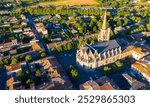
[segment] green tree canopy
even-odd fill
[[[79,73],[71,64],[70,69],[70,73],[69,73],[72,79],[77,79],[79,75]]]
[[[26,61],[31,61],[32,60],[32,56],[31,55],[27,55],[25,58]]]
[[[28,79],[26,82],[26,85],[29,85],[33,83],[34,81],[32,79]]]
[[[36,78],[37,77],[40,77],[41,75],[41,71],[39,70],[38,69],[35,73]]]
[[[16,75],[17,77],[21,77],[25,76],[25,73],[22,71],[18,71]]]

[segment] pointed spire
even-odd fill
[[[107,12],[105,11],[103,22],[102,29],[107,29]]]

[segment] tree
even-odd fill
[[[96,26],[93,27],[93,31],[95,34],[98,30]]]
[[[67,50],[69,50],[73,48],[73,45],[70,43],[68,43],[67,46]]]
[[[7,58],[3,60],[4,64],[8,65],[10,63],[10,59],[8,58]]]
[[[11,64],[15,64],[19,62],[18,57],[16,56],[12,56],[11,59]]]
[[[18,77],[24,77],[25,75],[26,74],[22,71],[18,71],[16,75]]]
[[[24,38],[25,38],[23,34],[19,34],[19,37],[22,42]]]
[[[115,65],[119,68],[123,67],[123,63],[119,62],[121,61],[117,61],[116,60]]]
[[[27,75],[30,75],[30,71],[28,69],[26,72]]]
[[[145,26],[147,26],[147,30],[150,31],[150,20],[149,23]]]
[[[62,45],[57,45],[56,48],[57,51],[60,52],[62,51]]]
[[[0,67],[4,65],[2,64],[4,64],[2,60],[0,60]]]
[[[108,66],[106,66],[102,69],[107,73],[112,73],[112,68]]]
[[[78,78],[79,74],[79,73],[72,65],[68,68],[70,68],[70,72],[69,73],[72,79],[76,80]]]
[[[41,57],[45,57],[46,55],[44,51],[42,54],[41,52]]]
[[[40,77],[41,75],[41,71],[39,70],[37,70],[35,74],[36,77]]]
[[[26,61],[31,61],[32,60],[32,56],[31,55],[27,55],[25,58]]]
[[[29,85],[33,83],[33,80],[29,79],[26,81],[26,85]]]
[[[120,19],[117,21],[117,26],[122,26],[122,23]]]

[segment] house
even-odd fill
[[[119,87],[113,80],[106,76],[102,76],[102,77],[94,81],[98,84],[99,84],[101,90],[105,89],[108,90],[119,90],[120,88]]]
[[[55,88],[55,86],[53,82],[49,81],[50,82],[45,82],[42,84],[35,87],[36,90],[54,90]]]
[[[22,14],[21,17],[22,20],[25,20],[26,18],[26,16]]]
[[[29,24],[27,22],[23,21],[21,23],[22,26],[27,26]]]
[[[141,77],[144,78],[149,82],[150,82],[150,54],[146,56],[142,59],[138,61],[133,64],[132,63],[131,69]]]
[[[17,54],[17,49],[13,49],[9,51],[10,55],[14,55]]]
[[[71,31],[73,34],[78,33],[78,31],[74,29],[71,30]]]
[[[67,75],[62,67],[58,62],[56,58],[51,58],[53,59],[49,59],[41,60],[41,64],[45,70],[46,71],[48,72],[50,80],[51,80],[54,85],[54,87],[56,90],[60,90],[61,88],[61,90],[72,89],[72,84]]]
[[[5,65],[7,73],[7,74],[20,71],[21,69],[22,71],[21,65],[19,64],[15,64],[13,65]]]
[[[150,36],[150,32],[142,32],[143,36],[145,36],[149,37]]]
[[[30,42],[33,50],[36,51],[44,50],[44,46],[39,42]]]
[[[59,42],[63,41],[62,40],[59,36],[58,38],[51,39],[52,43]]]
[[[108,82],[109,83],[104,83],[103,85],[99,87],[101,91],[102,90],[114,90],[114,89],[110,83]]]
[[[119,32],[117,31],[121,31],[125,30],[125,28],[120,26],[118,27],[117,27],[113,30],[115,31]]]
[[[132,77],[127,73],[124,73],[123,76],[128,82],[129,83],[131,87],[130,86],[130,90],[139,90],[144,88],[145,86],[145,84]]]
[[[35,35],[34,34],[31,29],[30,27],[26,27],[28,28],[24,28],[23,33],[25,35],[30,37]]]
[[[11,42],[3,43],[0,44],[0,49],[8,50],[7,49],[7,47],[9,51],[11,49],[9,48],[18,44],[18,43],[17,39],[13,39],[15,40],[11,40]]]
[[[9,24],[11,23],[6,22],[8,21],[5,21],[2,26],[6,27],[11,25]]]
[[[9,90],[22,90],[23,88],[21,83],[22,82],[18,80],[14,77],[10,77],[7,81],[7,86]]]
[[[133,50],[135,47],[133,46],[127,46],[122,52],[121,57],[122,59],[128,57],[128,56],[132,56]]]
[[[138,60],[145,56],[147,53],[142,51],[142,48],[137,47],[139,48],[134,48],[133,50],[132,57],[137,60]]]
[[[21,33],[22,31],[22,29],[20,28],[18,29],[14,29],[13,32],[16,33]]]
[[[18,19],[16,17],[12,17],[8,19],[9,23],[12,24],[17,23]]]
[[[44,34],[42,35],[47,35],[48,33],[48,32],[43,23],[39,23],[35,24],[36,29],[38,32]]]
[[[94,80],[91,80],[87,81],[85,83],[81,84],[79,88],[81,89],[79,90],[99,90],[100,89],[99,84],[97,84]]]
[[[142,1],[140,0],[134,0],[133,2],[135,3],[140,2]]]
[[[56,16],[56,17],[60,19],[62,17],[58,14],[54,16]]]

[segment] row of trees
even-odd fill
[[[0,64],[3,65],[17,64],[18,63],[22,61],[31,61],[33,59],[31,55],[25,55],[27,56],[22,55],[20,56],[13,56],[10,58],[6,58],[2,60],[0,60]]]
[[[139,26],[129,32],[132,34],[137,33],[142,31],[146,31],[146,28],[142,25]]]
[[[87,43],[88,44],[95,44],[93,43],[97,42],[97,38],[96,37],[92,37],[88,39],[84,39],[77,42],[71,43],[73,42],[61,45],[57,45],[56,47],[51,49],[52,52],[55,53],[56,53],[64,51],[73,49],[80,48],[82,45]]]
[[[1,66],[5,65],[16,64],[22,61],[32,61],[33,59],[34,58],[30,55],[25,55],[27,56],[23,55],[19,55],[21,56],[13,56],[10,58],[6,58],[2,60],[0,60],[0,64]],[[46,57],[46,55],[45,51],[39,51],[39,57],[41,58]]]
[[[48,7],[42,8],[29,7],[25,9],[25,11],[32,15],[36,15],[34,16],[39,15],[51,15],[49,14],[54,15],[58,14],[63,15],[75,16],[78,15],[87,15],[85,16],[90,15],[102,15],[102,10],[94,9],[96,10],[90,9],[92,10],[84,10],[86,9],[80,10],[82,9],[75,10],[71,10],[65,9],[67,10],[60,10],[52,9]]]

